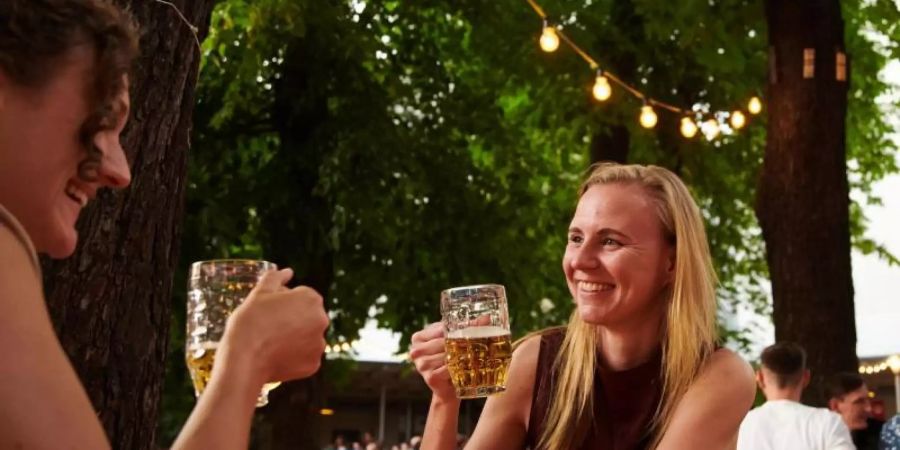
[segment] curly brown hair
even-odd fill
[[[88,45],[94,49],[95,62],[89,100],[92,111],[82,127],[79,137],[89,156],[79,165],[79,176],[88,180],[96,179],[103,153],[93,143],[94,136],[99,132],[113,127],[116,109],[115,98],[125,89],[124,76],[128,74],[138,51],[138,28],[129,14],[108,0],[0,0],[0,69],[12,80],[22,86],[37,88],[44,86],[56,75],[59,63],[75,46]]]

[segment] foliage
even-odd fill
[[[660,112],[660,124],[651,132],[637,126],[638,103],[617,91],[602,105],[588,96],[594,74],[571,52],[541,53],[536,44],[541,22],[524,1],[433,0],[421,2],[384,1],[226,0],[215,10],[201,73],[189,178],[182,270],[192,260],[229,256],[269,257],[295,268],[300,278],[319,269],[327,272],[327,305],[333,318],[332,341],[352,340],[368,317],[408,337],[426,322],[438,320],[438,291],[451,286],[489,282],[506,284],[516,333],[564,322],[572,308],[559,265],[578,182],[589,164],[590,136],[616,125],[626,125],[631,135],[630,161],[668,166],[686,179],[702,207],[721,284],[724,335],[735,343],[748,344],[741,330],[729,328],[728,314],[740,304],[765,314],[769,306],[764,248],[752,206],[765,142],[765,116],[754,117],[747,129],[712,143],[678,136],[677,118]],[[543,7],[603,65],[629,79],[655,98],[696,108],[740,108],[749,96],[764,92],[767,49],[762,3],[745,0],[663,2],[596,0],[542,2]],[[851,179],[863,202],[878,202],[868,194],[871,183],[896,170],[877,98],[889,89],[875,74],[897,51],[897,9],[892,2],[845,3],[847,45],[853,61],[848,136]],[[853,217],[855,246],[893,258],[865,237],[865,220],[856,208]],[[861,30],[871,28],[889,38],[879,48]],[[185,382],[183,367],[171,367],[169,385]],[[181,361],[181,346],[173,332],[173,360]],[[165,402],[176,405],[169,388]],[[176,310],[183,309],[183,299],[175,298]]]

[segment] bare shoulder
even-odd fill
[[[540,348],[542,335],[536,334],[525,339],[518,345],[513,353],[513,360],[512,364],[515,364],[522,369],[527,369],[529,365],[531,369],[536,369]]]
[[[28,251],[8,228],[0,226],[0,261],[4,262],[0,270],[0,355],[0,371],[5,375],[0,387],[0,448],[58,448],[61,442],[66,442],[73,448],[110,448],[88,398],[55,335],[45,302],[40,279]]]
[[[7,227],[0,224],[0,261],[4,262],[0,271],[0,308],[5,308],[15,304],[20,304],[24,301],[38,297],[38,301],[42,301],[41,286],[41,281],[38,274],[33,265],[31,255],[15,234]]]
[[[740,424],[752,405],[756,390],[753,372],[749,364],[733,351],[723,348],[714,352],[701,367],[700,372],[677,405],[669,426],[663,437],[658,449],[662,450],[692,448],[724,449],[733,447]],[[703,429],[704,433],[695,433],[699,429]]]
[[[540,349],[541,335],[535,335],[526,339],[518,345],[513,353],[508,373],[507,392],[496,399],[505,399],[503,407],[512,407],[516,417],[516,421],[521,423],[523,427],[527,426],[527,421],[530,414],[532,395]]]
[[[754,373],[752,367],[739,355],[735,352],[726,348],[720,348],[713,353],[703,366],[701,370],[701,378],[710,378],[714,381],[729,380],[730,384],[737,384],[741,387],[745,388],[750,385],[751,389],[755,389]]]
[[[704,364],[697,379],[694,383],[697,389],[718,393],[723,400],[730,399],[734,405],[752,404],[756,391],[754,372],[750,364],[735,352],[726,348],[720,348],[713,353]]]

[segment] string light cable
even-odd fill
[[[558,26],[553,24],[543,8],[534,0],[526,0],[542,21],[542,28],[539,43],[542,50],[549,53],[554,52],[559,48],[560,43],[564,43],[589,65],[590,69],[596,72],[595,82],[592,89],[593,97],[598,101],[605,101],[610,98],[612,91],[611,82],[623,89],[642,103],[638,120],[642,127],[649,129],[654,128],[658,121],[655,109],[665,110],[681,117],[680,126],[681,134],[688,139],[693,138],[699,130],[711,141],[721,134],[722,125],[716,115],[725,117],[725,113],[704,114],[650,97],[610,71],[601,68],[595,59],[578,45]],[[742,129],[749,121],[743,110],[737,109],[728,114],[730,128],[735,131]],[[754,96],[748,101],[746,111],[751,115],[758,115],[762,110],[762,103],[759,97]],[[711,117],[705,121],[701,120],[705,115]]]

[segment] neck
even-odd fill
[[[628,370],[644,363],[654,356],[661,343],[662,335],[662,316],[658,314],[658,320],[643,320],[621,326],[599,326],[601,366],[608,369],[616,371]]]
[[[803,389],[798,386],[796,387],[789,387],[781,389],[771,387],[764,390],[764,394],[766,397],[767,401],[782,400],[788,400],[796,402],[800,402]]]

